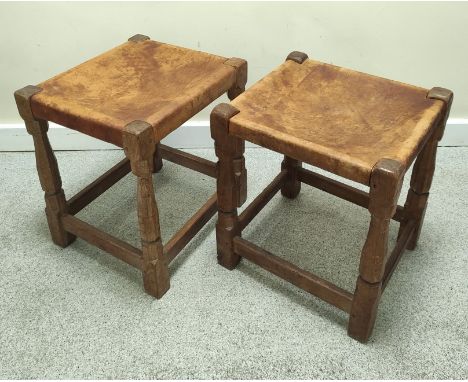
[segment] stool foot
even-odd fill
[[[365,281],[360,277],[358,277],[351,311],[348,326],[348,335],[353,338],[363,343],[367,342],[372,332],[376,318],[377,310],[381,294],[382,282],[372,284]]]
[[[61,220],[61,215],[62,211],[66,211],[67,207],[65,197],[63,190],[61,190],[56,194],[48,195],[47,192],[45,196],[46,206],[45,211],[50,232],[52,240],[55,244],[63,248],[67,247],[70,244],[76,239],[76,236],[71,234],[64,229]]]
[[[143,261],[143,281],[145,292],[159,300],[170,288],[170,279],[167,264],[163,252],[163,248],[161,240],[149,243],[142,243]]]
[[[233,238],[240,235],[238,228],[238,219],[237,212],[227,213],[219,212],[218,217],[218,221],[216,227],[217,249],[218,256],[217,257],[218,263],[229,270],[233,270],[241,260],[241,257],[235,254],[233,248]]]
[[[424,209],[421,213],[420,220],[414,230],[408,243],[407,248],[408,250],[412,250],[416,249],[417,245],[421,232],[424,219],[426,210],[426,208],[424,208]]]

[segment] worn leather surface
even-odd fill
[[[361,183],[368,184],[373,166],[382,158],[394,159],[408,167],[434,127],[443,109],[443,101],[425,98],[428,90],[311,60],[306,60],[301,64],[288,60],[230,103],[241,112],[230,119],[229,132],[237,136]]]
[[[156,140],[160,140],[225,92],[235,83],[236,69],[226,63],[226,58],[149,40],[144,41],[128,42],[38,85],[43,90],[31,98],[31,105],[35,117],[52,121],[105,141],[122,146],[122,129],[129,123],[135,120],[145,121],[153,126]]]

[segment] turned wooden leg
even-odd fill
[[[449,90],[441,88],[432,88],[427,95],[428,98],[441,100],[444,104],[443,113],[438,121],[438,125],[416,159],[413,169],[410,183],[410,187],[405,204],[405,219],[400,223],[399,237],[410,220],[416,220],[417,224],[408,243],[407,248],[411,250],[415,249],[420,235],[424,219],[431,186],[435,169],[437,146],[443,135],[453,99],[453,93]]]
[[[382,284],[388,247],[388,235],[390,220],[395,212],[405,169],[399,162],[388,159],[382,159],[374,166],[370,181],[370,199],[368,208],[371,215],[371,220],[367,238],[361,253],[360,267],[348,325],[348,335],[362,342],[366,342],[372,333],[382,288]]]
[[[164,255],[160,232],[158,208],[156,203],[152,179],[155,145],[152,126],[145,122],[141,121],[133,121],[126,126],[123,132],[123,144],[126,156],[130,161],[132,171],[137,178],[137,202],[139,227],[142,246],[142,265],[144,287],[147,293],[157,298],[161,298],[170,287],[168,265]]]
[[[155,146],[155,150],[153,158],[154,158],[153,173],[157,173],[162,169],[163,165],[162,155],[160,147],[160,143],[158,142]]]
[[[220,104],[211,112],[211,134],[215,142],[215,148],[218,159],[217,168],[217,189],[218,219],[216,227],[218,262],[228,269],[233,269],[240,262],[240,257],[234,253],[233,246],[233,237],[242,235],[241,234],[238,222],[237,207],[241,205],[246,199],[246,178],[245,161],[243,156],[244,150],[244,141],[238,138],[229,135],[229,119],[233,116],[238,113],[238,110],[227,104]]]
[[[35,94],[42,90],[34,86],[28,86],[15,92],[15,97],[19,112],[25,123],[28,133],[32,135],[34,143],[37,169],[41,186],[45,193],[46,213],[48,223],[53,242],[61,247],[65,247],[71,243],[76,237],[65,231],[61,219],[63,215],[67,214],[67,206],[60,175],[56,159],[47,136],[48,126],[48,122],[44,120],[35,119],[30,106],[30,98]]]
[[[287,177],[285,182],[281,189],[282,195],[288,198],[292,199],[296,198],[299,193],[301,189],[301,183],[298,178],[298,171],[302,166],[302,162],[299,161],[287,156],[285,156],[282,162],[281,167],[282,170],[287,170]]]

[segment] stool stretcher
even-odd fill
[[[217,198],[215,192],[205,204],[204,204],[164,246],[164,252],[169,264],[190,241],[205,225],[217,211]]]
[[[208,160],[165,145],[161,144],[160,147],[163,159],[167,160],[185,167],[204,174],[214,178],[216,178],[216,163]]]
[[[66,231],[109,253],[130,265],[134,266],[138,269],[142,269],[142,251],[119,239],[109,234],[104,232],[93,226],[71,215],[64,215],[61,220]]]
[[[67,201],[68,212],[61,219],[66,231],[77,236],[137,268],[142,270],[142,251],[123,241],[73,216],[84,208],[110,188],[131,171],[129,159],[125,158],[119,162]],[[168,265],[217,212],[217,198],[215,192],[208,200],[182,227],[166,244],[163,249]],[[212,177],[216,177],[216,164],[203,158],[160,144],[162,158]]]
[[[239,224],[240,230],[243,230],[268,203],[281,188],[286,181],[287,171],[283,169],[273,180],[245,209],[239,216]]]
[[[350,313],[353,301],[354,294],[343,289],[311,273],[302,269],[283,259],[244,239],[240,236],[234,236],[233,241],[233,248],[236,255],[244,258],[267,270],[302,289],[314,295],[344,311]],[[360,190],[303,168],[299,168],[298,177],[300,181],[363,207],[367,207],[369,203],[369,194]],[[287,170],[282,170],[273,180],[244,210],[238,217],[238,227],[241,233],[255,217],[278,192],[287,180]],[[384,290],[405,250],[417,225],[416,220],[407,220],[404,230],[400,234],[394,248],[385,264],[382,292]],[[398,205],[393,219],[399,221],[406,217],[405,209]]]
[[[383,290],[384,290],[404,252],[408,245],[411,239],[413,231],[416,229],[416,220],[410,220],[405,227],[398,240],[386,263],[383,280]]]
[[[313,274],[300,268],[285,260],[272,254],[250,242],[240,237],[235,237],[233,240],[235,253],[240,256],[245,258],[279,277],[314,295],[348,313],[350,312],[353,298],[353,294]]]
[[[299,180],[304,183],[338,197],[365,208],[368,208],[369,202],[369,194],[366,192],[332,179],[303,168],[298,169]],[[401,206],[397,206],[396,211],[392,219],[401,222],[404,217],[404,208]]]
[[[130,164],[129,160],[125,158],[119,162],[114,166],[67,201],[68,211],[71,215],[74,215],[80,211],[124,177],[130,172]]]

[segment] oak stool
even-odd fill
[[[161,239],[158,212],[151,174],[160,170],[164,159],[213,177],[217,176],[215,163],[161,144],[161,140],[225,92],[231,100],[244,90],[247,77],[247,61],[236,58],[227,58],[153,41],[142,35],[135,35],[125,43],[76,67],[35,86],[28,86],[15,92],[18,110],[34,140],[37,168],[41,185],[45,193],[46,215],[53,242],[62,247],[69,245],[77,236],[141,270],[146,292],[160,299],[170,287],[168,265],[216,212],[216,192],[163,247]],[[127,157],[67,201],[65,197],[56,160],[47,136],[48,120],[123,148]],[[137,178],[137,199],[141,249],[136,248],[73,216],[131,171]]]
[[[435,165],[437,143],[442,137],[453,97],[452,91],[437,87],[429,90],[310,60],[305,53],[292,52],[285,62],[229,104],[220,104],[211,112],[211,130],[218,158],[218,219],[216,227],[218,262],[227,269],[234,269],[242,257],[350,314],[347,335],[365,343],[371,335],[381,294],[388,282],[405,248],[414,249],[421,231]],[[302,182],[368,209],[371,216],[369,231],[361,255],[359,273],[354,294],[341,288],[274,255],[242,238],[242,231],[280,189],[283,196],[294,199],[300,191]],[[237,209],[246,201],[246,172],[243,154],[245,140],[284,154],[280,172],[268,186],[238,216]],[[303,168],[302,161],[353,181],[369,186],[368,193]],[[404,208],[397,205],[404,175],[415,159],[411,183]],[[401,223],[396,246],[390,253],[387,249],[390,218]]]

